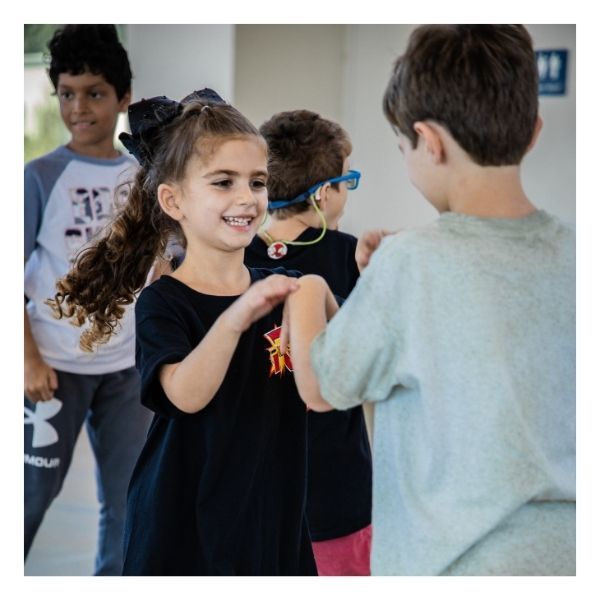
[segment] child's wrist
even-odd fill
[[[24,358],[25,363],[32,365],[37,365],[43,363],[44,361],[37,347],[33,348],[29,348],[25,347]]]
[[[221,333],[225,335],[237,336],[238,337],[242,335],[249,325],[245,325],[240,318],[239,312],[234,302],[231,306],[222,313],[216,320],[213,326],[221,330]]]

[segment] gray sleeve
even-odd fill
[[[44,212],[51,193],[57,181],[70,161],[60,156],[60,151],[58,150],[46,156],[28,163],[25,167],[24,178],[24,257],[26,262],[36,246],[38,233],[41,227]]]
[[[403,371],[406,355],[406,344],[403,333],[398,330],[396,313],[399,301],[392,264],[387,260],[386,253],[378,252],[359,280],[354,290],[323,332],[314,340],[311,349],[311,362],[319,381],[322,397],[336,409],[347,409],[365,402],[375,402],[387,399],[393,387],[402,383],[399,373]]]
[[[26,165],[24,176],[24,257],[26,262],[36,246],[36,239],[42,219],[44,204],[41,187],[33,169]]]

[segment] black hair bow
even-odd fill
[[[207,105],[225,104],[224,100],[212,89],[206,88],[199,91],[195,91],[188,95],[180,102],[172,100],[165,96],[159,96],[139,101],[130,105],[128,111],[129,123],[131,130],[131,134],[124,132],[119,135],[119,139],[127,149],[138,161],[142,166],[147,167],[151,164],[155,143],[162,128],[171,122],[182,113],[184,105],[194,101],[200,101]]]
[[[184,105],[193,101],[198,101],[203,103],[206,105],[222,105],[226,103],[215,91],[209,88],[204,88],[204,89],[195,91],[186,96],[181,102]]]

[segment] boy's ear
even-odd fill
[[[157,189],[157,196],[160,207],[168,216],[177,221],[180,221],[183,217],[183,213],[180,207],[180,191],[179,187],[171,184],[161,183]]]
[[[123,98],[119,101],[119,112],[126,112],[130,103],[131,103],[131,90],[129,90],[124,94]]]
[[[532,138],[527,148],[527,153],[534,147],[543,126],[543,121],[539,115],[537,116]]]
[[[440,133],[436,127],[428,122],[418,121],[413,124],[413,128],[425,145],[425,150],[427,154],[433,160],[434,164],[440,164],[445,159],[445,153],[444,142]]]
[[[319,206],[321,210],[327,205],[329,189],[331,188],[331,184],[328,182],[321,186],[315,193],[315,200],[319,202]]]

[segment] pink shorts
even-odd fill
[[[312,542],[314,556],[319,576],[370,576],[370,558],[372,534],[372,524],[362,529],[349,535],[334,539],[316,542]]]

